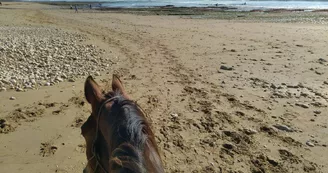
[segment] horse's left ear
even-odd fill
[[[130,98],[127,94],[125,90],[121,81],[118,76],[114,74],[112,80],[112,90],[115,92],[120,92],[125,98],[130,99]]]
[[[85,82],[84,91],[86,99],[90,104],[94,104],[99,103],[104,99],[104,97],[99,86],[98,85],[93,79],[90,75],[86,80]]]

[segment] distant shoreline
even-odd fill
[[[268,13],[273,12],[277,13],[278,12],[328,12],[328,8],[326,9],[316,9],[294,8],[267,8],[261,7],[255,8],[239,8],[236,6],[225,5],[221,5],[215,6],[211,5],[203,7],[182,7],[171,5],[159,6],[137,7],[114,7],[102,6],[102,4],[107,3],[109,3],[105,1],[95,2],[75,1],[77,2],[57,1],[54,1],[50,2],[36,2],[36,3],[52,5],[59,6],[64,6],[64,7],[72,5],[78,5],[80,9],[81,8],[88,8],[91,3],[93,10],[108,11],[143,11],[148,10],[152,11],[161,10],[184,10],[205,11],[229,11],[250,12],[266,12]]]
[[[238,8],[234,7],[228,7],[224,6],[220,7],[183,7],[165,6],[161,6],[159,7],[152,7],[134,8],[114,7],[104,7],[96,8],[96,10],[106,11],[115,10],[129,11],[134,10],[138,11],[145,10],[153,10],[151,11],[158,10],[182,10],[186,10],[205,11],[226,11],[245,12],[269,12],[267,13],[274,12],[328,12],[328,9],[319,9],[315,10],[303,9],[298,9],[278,8],[262,8],[250,10],[239,10]]]
[[[99,3],[82,2],[84,3],[76,4],[81,12],[90,13],[100,12],[101,13],[118,13],[140,15],[145,16],[150,15],[173,16],[178,16],[183,18],[198,19],[212,19],[227,20],[250,21],[256,22],[291,23],[307,23],[324,24],[328,24],[328,9],[322,9],[314,10],[310,11],[305,9],[260,9],[245,11],[241,11],[235,8],[223,7],[182,7],[166,6],[158,7],[136,8],[103,7],[93,7]],[[46,3],[53,5],[60,6],[61,9],[70,9],[70,5],[76,5],[73,3]],[[94,4],[92,9],[89,8],[89,4]]]

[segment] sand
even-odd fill
[[[0,27],[43,27],[56,28],[69,32],[76,32],[89,38],[82,44],[92,44],[105,51],[103,55],[111,60],[110,68],[95,79],[105,87],[113,72],[121,76],[128,92],[148,114],[160,149],[166,172],[236,172],[240,173],[291,172],[328,172],[327,146],[328,142],[327,116],[328,86],[327,72],[328,64],[328,52],[327,46],[328,30],[326,25],[307,23],[275,23],[256,21],[201,19],[190,19],[185,17],[124,14],[116,12],[81,11],[77,14],[70,10],[32,3],[5,3],[0,9]],[[0,93],[0,117],[8,121],[6,132],[0,133],[0,172],[22,173],[37,172],[81,172],[86,164],[84,139],[80,134],[80,126],[90,113],[90,107],[83,98],[83,86],[84,78],[80,78],[73,82],[64,82],[51,86],[20,92],[9,90]]]

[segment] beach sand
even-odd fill
[[[281,173],[323,173],[328,172],[328,131],[327,127],[328,117],[328,61],[328,29],[326,25],[308,22],[298,23],[287,23],[256,20],[241,20],[195,19],[184,16],[140,15],[115,12],[86,11],[80,10],[78,14],[71,10],[35,3],[4,3],[0,8],[0,26],[2,31],[13,32],[11,28],[42,28],[57,29],[62,32],[82,35],[85,39],[77,44],[85,45],[91,44],[104,53],[98,55],[108,59],[109,66],[100,67],[96,80],[104,86],[110,79],[112,73],[118,73],[131,97],[138,102],[147,113],[152,124],[161,153],[166,172],[178,172]],[[75,80],[60,82],[51,86],[38,86],[34,89],[18,92],[8,88],[0,93],[0,115],[6,122],[2,122],[0,137],[0,172],[22,173],[53,172],[82,172],[86,163],[84,139],[80,134],[80,126],[90,113],[90,107],[84,99],[83,84],[86,76],[82,72]],[[25,55],[13,54],[17,58]],[[287,13],[280,16],[294,14]]]

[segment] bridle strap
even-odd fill
[[[119,98],[119,96],[115,96],[115,97],[110,98],[103,102],[98,111],[97,118],[96,133],[92,146],[92,150],[93,156],[88,160],[88,164],[89,166],[89,162],[93,159],[96,159],[96,166],[94,170],[92,171],[95,173],[97,171],[98,167],[99,166],[105,173],[109,173],[100,162],[100,160],[99,156],[96,152],[96,148],[95,144],[96,144],[98,138],[99,128],[99,123],[101,112],[104,106],[108,103],[118,98]]]

